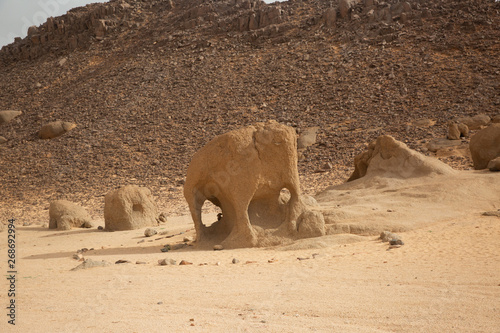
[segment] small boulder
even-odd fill
[[[312,127],[305,129],[300,135],[297,141],[297,148],[300,149],[308,147],[315,144],[316,143],[318,127]]]
[[[1,125],[10,121],[16,117],[22,114],[22,111],[8,110],[3,110],[5,111],[0,111],[0,125]]]
[[[157,215],[157,206],[149,189],[145,187],[141,187],[134,185],[129,185],[109,192],[105,197],[104,213],[105,223],[105,229],[110,231],[125,230],[133,230],[157,225],[156,219]]]
[[[487,168],[491,171],[500,171],[500,157],[497,157],[497,158],[490,160],[490,161],[487,166]]]
[[[50,203],[49,210],[49,229],[68,230],[74,227],[80,228],[81,227],[85,227],[89,224],[92,225],[91,218],[86,209],[72,202],[64,200],[58,200]]]
[[[383,231],[380,235],[379,239],[383,242],[389,242],[392,240],[399,240],[401,239],[399,235],[392,233],[388,231]]]
[[[484,169],[488,167],[488,163],[496,158],[500,156],[500,123],[494,123],[486,128],[479,131],[473,136],[471,138],[469,146],[474,166],[476,170]]]
[[[457,124],[453,122],[450,122],[448,126],[448,134],[447,138],[450,140],[459,140],[460,138],[460,132]]]
[[[163,266],[166,265],[175,265],[178,263],[173,259],[160,259],[162,260],[158,260],[158,264]]]
[[[323,236],[326,234],[325,227],[325,223],[323,215],[321,212],[311,211],[305,211],[297,218],[297,226],[298,236],[301,238],[306,238]]]
[[[157,234],[158,233],[156,229],[152,228],[147,228],[144,233],[144,234],[146,237],[150,237]]]
[[[39,132],[39,137],[42,139],[51,139],[59,136],[62,135],[76,127],[76,124],[69,122],[59,121],[55,121],[47,124],[43,126],[42,127]]]

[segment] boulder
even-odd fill
[[[69,131],[75,128],[76,124],[69,122],[59,121],[55,121],[44,125],[40,130],[39,133],[39,137],[42,139],[51,139],[59,136],[64,134]]]
[[[258,246],[257,230],[281,230],[292,237],[297,234],[296,219],[306,209],[300,198],[300,188],[297,164],[297,142],[295,132],[293,128],[271,121],[266,123],[259,123],[217,136],[194,155],[188,169],[184,190],[184,194],[189,206],[196,230],[196,241],[222,245],[227,248]],[[206,199],[222,209],[220,218],[208,227],[202,223],[201,209]],[[290,193],[290,200],[280,200],[280,193],[285,187]]]
[[[22,111],[8,110],[2,110],[4,111],[0,111],[0,125],[1,125],[10,121],[16,117],[22,114]]]
[[[365,176],[377,176],[397,178],[403,178],[403,179],[416,177],[427,176],[434,174],[451,174],[455,172],[452,168],[436,159],[422,154],[412,150],[403,143],[396,140],[390,136],[385,135],[378,137],[376,141],[371,143],[366,151],[356,156],[354,160],[355,170],[348,180],[349,182]]]
[[[471,138],[469,146],[475,170],[483,169],[487,168],[490,161],[500,156],[500,123],[494,123],[486,128],[479,131],[473,136]]]
[[[91,217],[86,209],[75,203],[65,200],[58,200],[50,203],[49,210],[49,229],[68,230],[75,227],[78,228],[92,226]]]
[[[490,160],[487,166],[487,168],[491,171],[500,171],[500,157],[497,157],[497,158]]]
[[[157,206],[149,189],[145,187],[141,187],[134,185],[129,185],[109,192],[105,197],[104,213],[105,223],[105,229],[110,231],[127,230],[133,230],[157,225],[156,217],[158,216],[157,211]]]
[[[297,228],[298,234],[300,238],[307,238],[323,236],[326,234],[325,227],[325,221],[322,213],[315,211],[304,211],[299,217],[297,221]]]
[[[491,122],[491,118],[487,115],[483,114],[481,114],[471,117],[462,117],[457,119],[457,123],[462,123],[468,126],[468,129],[473,130],[481,129],[482,127],[487,125]]]

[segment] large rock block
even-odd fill
[[[91,217],[84,207],[82,207],[75,203],[65,200],[58,200],[50,203],[49,210],[49,229],[68,230],[74,227],[85,227],[87,228],[92,226],[92,221]]]
[[[105,221],[105,229],[110,231],[127,230],[132,230],[150,226],[154,226],[158,224],[156,219],[158,209],[150,190],[145,187],[141,187],[133,185],[129,185],[109,192],[105,197],[104,215]]]
[[[187,172],[184,194],[190,208],[196,231],[198,242],[215,242],[223,244],[225,248],[245,247],[259,245],[258,232],[273,229],[282,231],[293,237],[297,235],[297,218],[306,209],[300,198],[300,188],[297,164],[297,139],[293,128],[271,121],[266,123],[260,123],[226,133],[215,138],[194,155]],[[219,220],[208,227],[203,224],[201,216],[201,209],[206,199],[222,209],[222,215]],[[287,189],[291,195],[289,199],[280,198],[281,189]]]
[[[403,143],[396,140],[390,136],[384,135],[377,138],[377,140],[369,145],[368,150],[356,156],[354,160],[355,170],[348,180],[349,182],[368,175],[373,176],[380,176],[398,178],[409,178],[432,175],[433,174],[451,174],[455,172],[452,168],[436,159],[424,155],[410,149]]]
[[[481,114],[471,117],[466,117],[458,118],[457,121],[458,123],[462,123],[466,125],[471,130],[475,130],[480,129],[484,126],[486,126],[491,122],[491,118],[487,115],[483,114]]]
[[[473,136],[471,138],[469,146],[475,170],[483,169],[487,168],[489,162],[495,158],[500,156],[500,123],[494,123],[484,129],[479,131]]]

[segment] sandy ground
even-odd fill
[[[162,235],[145,238],[142,230],[107,232],[90,229],[63,232],[44,229],[39,226],[17,226],[16,326],[8,325],[6,313],[8,281],[3,278],[0,286],[3,312],[0,323],[0,332],[308,332],[500,332],[500,218],[480,215],[483,210],[496,210],[500,208],[500,174],[467,173],[455,183],[456,193],[448,193],[453,180],[433,179],[434,187],[401,182],[396,185],[373,186],[364,189],[366,210],[375,208],[384,211],[388,202],[394,213],[410,209],[407,215],[390,214],[392,223],[399,218],[410,230],[399,233],[406,245],[391,249],[374,236],[341,234],[300,241],[291,246],[215,251],[204,251],[191,247],[166,253],[159,251],[164,245],[180,243],[185,236],[194,236],[189,217],[170,218],[158,231],[168,231],[168,235],[182,234],[169,238]],[[81,263],[71,257],[81,248],[95,249],[84,253],[85,258],[108,261],[110,266],[70,271]],[[352,197],[354,189],[338,187],[337,199],[352,196],[341,203],[344,209],[354,211],[362,205]],[[158,266],[158,259],[189,260],[193,265]],[[409,187],[418,192],[427,189],[428,196],[394,195],[409,192]],[[1,252],[6,252],[7,236],[5,231],[0,234]],[[367,213],[357,217],[361,223],[369,223],[371,216]],[[1,263],[2,275],[6,272],[6,253]],[[379,225],[382,217],[375,212],[373,220]],[[436,215],[436,198],[440,198],[440,213]],[[114,264],[122,258],[133,263]],[[349,223],[353,223],[357,216],[350,216]],[[422,225],[422,213],[428,218]],[[436,189],[441,187],[448,195]],[[240,261],[233,265],[232,258]]]

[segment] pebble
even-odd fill
[[[216,245],[213,247],[214,251],[220,251],[224,249],[222,245]]]
[[[136,261],[136,264],[148,264],[146,262],[142,261]]]
[[[233,264],[235,264],[239,263],[239,260],[235,258],[233,258],[232,261]]]
[[[192,237],[187,236],[183,238],[183,242],[192,242],[193,238],[192,240]]]
[[[181,265],[192,265],[193,263],[183,260],[178,264]]]
[[[118,260],[114,263],[117,264],[128,263],[132,263],[131,261],[127,260]]]
[[[97,229],[99,230],[103,230],[105,229],[101,226],[98,226]]]
[[[160,259],[162,260],[158,260],[158,264],[161,265],[176,265],[176,261],[172,259]]]
[[[83,255],[80,253],[75,253],[77,254],[73,254],[73,259],[78,260],[83,259]]]

